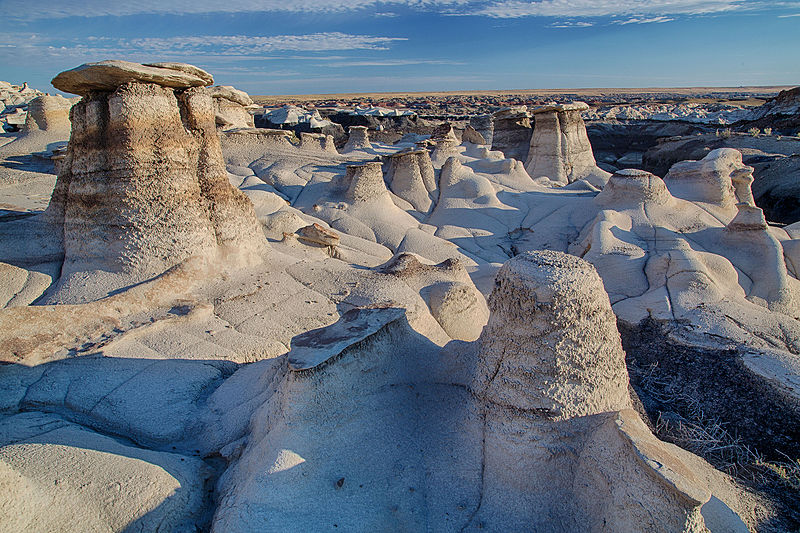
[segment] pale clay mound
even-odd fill
[[[168,530],[173,531],[376,531],[741,531],[754,530],[767,511],[728,477],[690,453],[656,439],[632,407],[617,320],[634,326],[646,318],[660,322],[673,340],[689,346],[735,347],[750,376],[795,399],[800,389],[797,228],[768,226],[750,191],[752,173],[735,150],[715,150],[701,161],[679,163],[663,178],[641,171],[604,172],[596,166],[577,104],[501,112],[490,127],[479,121],[459,140],[447,126],[429,140],[388,145],[371,141],[367,129],[355,127],[340,154],[329,136],[252,128],[249,96],[231,87],[211,87],[212,76],[188,64],[106,61],[79,67],[55,77],[55,86],[84,95],[71,111],[70,145],[57,164],[58,179],[48,209],[35,217],[0,219],[0,336],[2,424],[0,430],[1,529],[64,531]],[[61,107],[43,101],[44,130],[65,134]],[[503,154],[497,146],[517,146],[526,135],[527,154]],[[22,182],[9,180],[0,192],[13,199]]]

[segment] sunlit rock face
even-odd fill
[[[576,102],[571,104],[545,106],[534,110],[534,129],[525,166],[530,176],[535,179],[545,177],[558,184],[565,185],[584,178],[596,186],[602,186],[610,175],[597,167],[581,114],[589,106],[581,102]]]
[[[219,254],[246,255],[259,253],[264,244],[249,200],[229,184],[215,127],[213,98],[203,87],[176,88],[131,80],[111,91],[105,90],[114,78],[112,66],[103,64],[96,87],[92,88],[92,66],[83,69],[79,89],[87,94],[71,111],[72,131],[68,150],[47,213],[52,221],[63,226],[64,263],[60,282],[50,299],[63,302],[90,299],[161,273],[191,256],[214,257]],[[59,88],[70,90],[74,84],[64,82]],[[141,67],[150,70],[169,70],[155,67]],[[122,73],[130,77],[129,69]]]

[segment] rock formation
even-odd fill
[[[306,133],[304,132],[300,134],[300,144],[301,148],[311,150],[318,150],[330,153],[336,154],[338,153],[336,149],[334,139],[332,135],[328,135],[317,133]]]
[[[86,96],[72,109],[72,133],[66,158],[46,213],[53,223],[63,227],[64,262],[61,279],[50,299],[64,302],[91,299],[159,274],[191,256],[257,255],[264,247],[249,199],[229,185],[214,122],[214,104],[202,78],[171,68],[137,66],[129,63],[103,62],[85,65],[61,74],[52,83],[63,91],[80,91]]]
[[[342,153],[347,153],[355,151],[368,151],[372,149],[372,146],[369,140],[368,128],[364,126],[351,126],[349,129],[349,136],[347,142],[342,151]]]
[[[418,211],[422,213],[429,213],[438,197],[433,165],[428,150],[415,150],[400,152],[389,157],[389,166],[386,177],[390,190],[399,197],[407,201]]]
[[[496,111],[492,118],[491,150],[500,150],[508,158],[513,158],[523,162],[528,161],[529,147],[533,130],[530,120],[530,114],[525,106],[517,106]]]
[[[683,161],[672,166],[664,179],[673,195],[688,200],[709,203],[724,208],[732,208],[737,202],[735,188],[732,182],[732,172],[743,167],[741,152],[726,147],[709,152],[701,161]]]
[[[581,114],[588,107],[585,103],[577,102],[572,104],[544,106],[533,111],[535,125],[525,166],[528,173],[533,179],[544,177],[563,186],[584,178],[595,186],[602,187],[609,174],[597,167]]]
[[[477,369],[470,388],[484,409],[484,462],[481,506],[468,524],[468,529],[514,530],[601,531],[608,523],[627,531],[704,531],[699,508],[711,497],[705,483],[680,460],[673,450],[654,438],[631,408],[624,357],[612,310],[599,277],[587,262],[556,252],[537,252],[515,257],[499,270],[489,303],[492,315],[480,339]]]
[[[492,145],[493,141],[493,135],[494,127],[493,116],[488,114],[470,116],[469,125],[479,133],[485,141],[485,144]]]
[[[248,94],[231,86],[214,86],[209,89],[210,94],[213,99],[215,111],[215,122],[218,128],[224,130],[238,128],[255,128],[253,116],[248,110],[254,106],[252,100]]]

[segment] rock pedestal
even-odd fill
[[[400,152],[389,157],[389,169],[387,173],[387,181],[392,192],[407,201],[418,211],[422,213],[429,213],[434,204],[436,185],[434,170],[429,153],[426,149]]]
[[[603,173],[596,164],[581,113],[588,108],[587,104],[580,102],[562,105],[549,105],[533,110],[535,125],[525,167],[532,179],[547,177],[552,181],[562,185]]]
[[[116,72],[109,61],[98,67],[87,65],[71,71],[80,73],[78,82],[65,72],[53,79],[58,89],[85,91],[85,97],[71,109],[72,135],[46,215],[62,227],[65,256],[61,279],[51,299],[62,303],[92,299],[159,274],[191,256],[256,256],[263,250],[264,241],[250,201],[228,181],[214,119],[214,102],[207,89],[195,86],[178,91],[149,80],[163,81],[151,71],[169,71],[159,67],[146,67],[138,82],[129,63]],[[129,80],[109,91],[112,80]]]
[[[516,106],[498,111],[492,116],[491,141],[491,149],[501,151],[508,158],[513,158],[523,162],[528,160],[529,145],[531,141],[532,129],[530,118],[530,114],[525,106]],[[476,130],[480,132],[487,130],[476,126]]]
[[[614,315],[600,278],[590,263],[559,252],[528,252],[505,263],[496,276],[495,288],[489,300],[490,319],[481,336],[477,368],[470,388],[484,410],[482,503],[465,530],[490,529],[500,531],[601,531],[608,527],[618,531],[705,531],[699,507],[711,497],[707,489],[678,458],[652,436],[631,407],[625,359]]]
[[[349,135],[348,140],[341,153],[346,153],[358,150],[371,150],[372,146],[369,139],[368,132],[368,128],[364,126],[351,126],[349,129]]]

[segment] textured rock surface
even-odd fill
[[[434,170],[428,150],[413,150],[415,151],[400,152],[389,157],[389,166],[386,179],[392,192],[407,201],[418,211],[422,213],[429,213],[438,197],[437,187],[434,174]]]
[[[356,151],[366,151],[371,150],[372,146],[369,140],[368,128],[364,126],[351,126],[348,131],[349,134],[347,142],[342,150],[342,153],[346,153]]]
[[[67,71],[58,74],[51,82],[55,88],[65,92],[83,95],[87,95],[92,91],[112,91],[124,84],[133,82],[146,83],[152,83],[165,87],[180,89],[211,85],[213,78],[207,73],[190,65],[172,64],[168,67],[159,67],[149,66],[118,60],[109,60],[93,63],[88,63]]]
[[[254,128],[254,119],[249,110],[250,107],[254,107],[252,100],[248,94],[231,86],[214,86],[209,88],[209,92],[214,102],[215,118],[215,122],[218,128],[224,130],[239,128]]]
[[[493,114],[492,123],[491,148],[502,152],[508,158],[513,158],[524,162],[528,160],[529,148],[533,131],[530,119],[530,114],[524,106],[519,106],[501,110]]]
[[[525,166],[528,173],[534,179],[545,177],[551,181],[561,185],[566,185],[583,178],[596,186],[603,186],[609,174],[597,168],[581,113],[589,107],[581,101],[573,104],[546,106],[533,110],[535,125]]]
[[[152,277],[194,255],[215,258],[218,254],[243,257],[256,255],[263,250],[262,238],[249,199],[229,185],[215,128],[213,101],[204,88],[189,89],[176,96],[173,89],[154,84],[130,83],[110,92],[96,92],[84,98],[72,111],[72,134],[66,160],[58,179],[47,215],[55,224],[63,226],[64,264],[59,285],[51,296],[52,301],[79,301],[105,295],[114,290]]]

